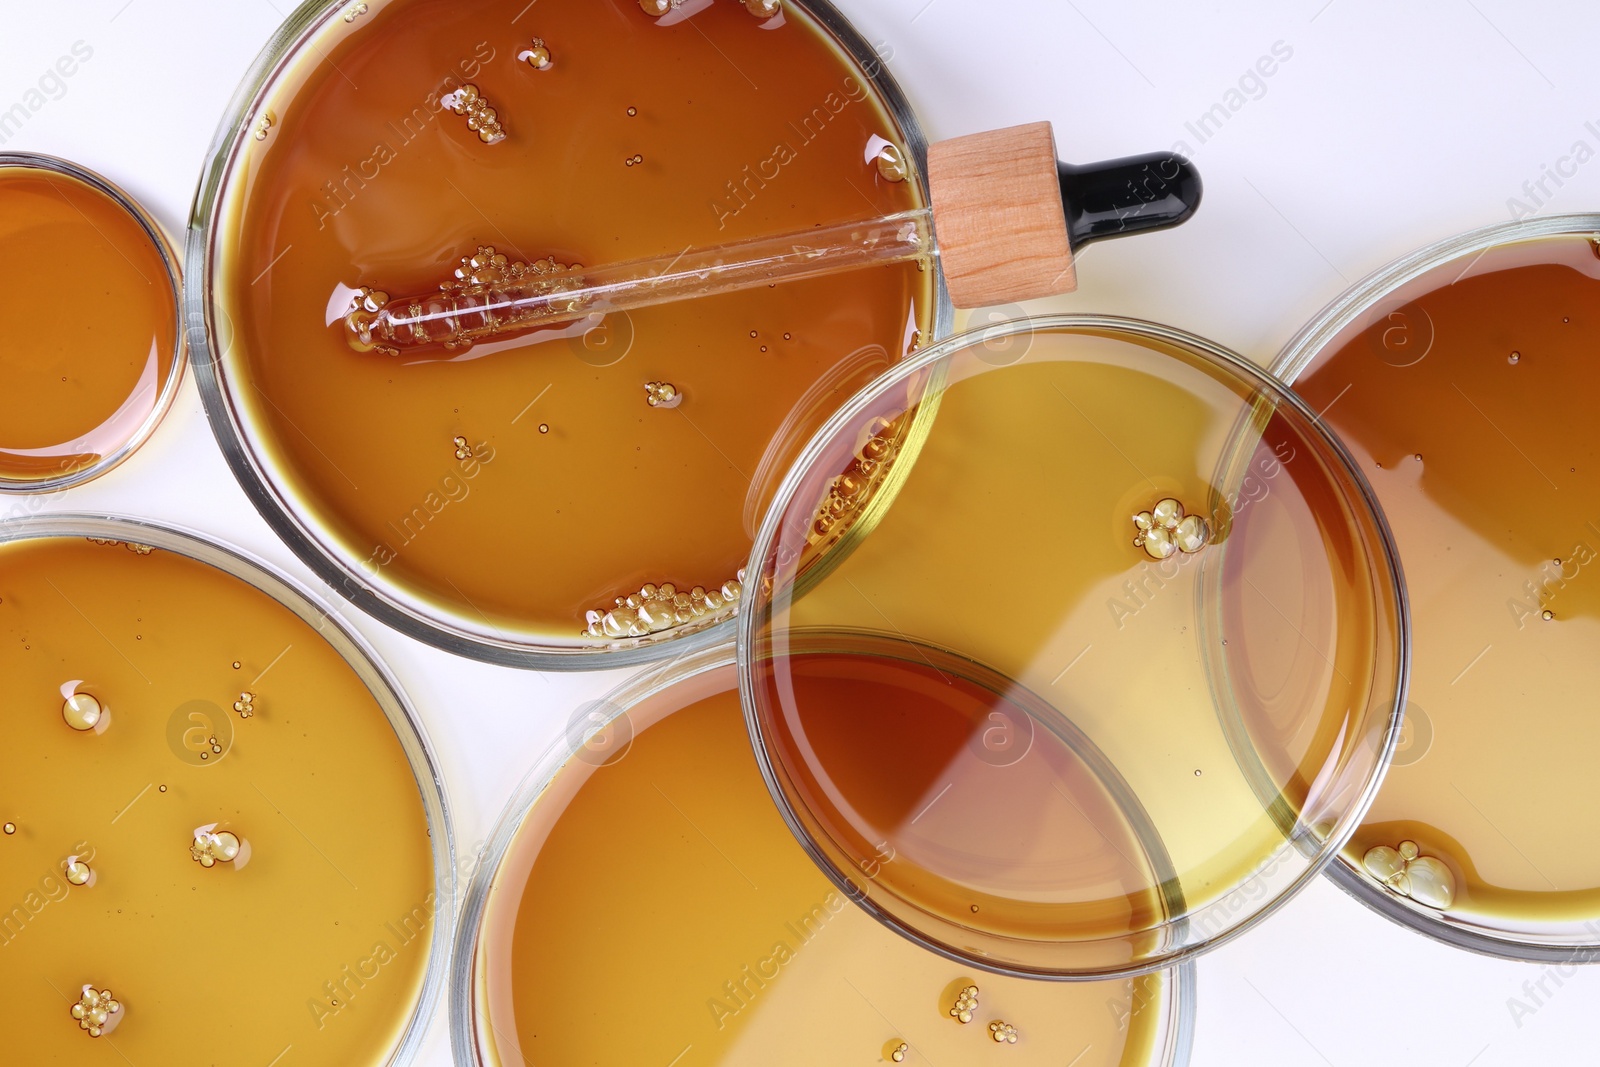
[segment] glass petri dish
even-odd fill
[[[974,1062],[999,1041],[1019,1064],[1134,1067],[1187,1064],[1194,1018],[1194,972],[1189,964],[1137,978],[1069,986],[975,973],[893,935],[848,902],[798,847],[768,800],[743,727],[733,649],[722,645],[650,670],[573,714],[568,734],[528,776],[494,830],[465,901],[452,978],[452,1040],[459,1067],[574,1062],[625,1067],[643,1063],[783,1065]]]
[[[144,522],[62,514],[7,522],[0,530],[0,695],[8,743],[0,752],[0,946],[6,954],[0,989],[13,1013],[6,1038],[16,1063],[80,1063],[101,1059],[193,1067],[225,1062],[390,1066],[411,1063],[443,986],[454,905],[454,865],[445,801],[425,737],[393,679],[364,642],[309,593],[258,562],[195,535]]]
[[[739,631],[744,707],[764,776],[786,822],[836,885],[889,927],[942,955],[994,972],[1064,980],[1141,973],[1187,958],[1250,927],[1320,872],[1361,820],[1398,729],[1407,648],[1403,584],[1383,520],[1359,472],[1302,401],[1241,358],[1190,334],[1128,319],[1070,316],[1020,321],[950,339],[892,370],[856,397],[816,436],[782,487],[757,539]]]
[[[96,478],[126,459],[153,431],[171,404],[183,374],[185,338],[178,319],[182,285],[178,259],[161,227],[123,191],[100,176],[63,159],[26,153],[0,153],[0,313],[10,322],[49,322],[50,328],[19,337],[0,350],[0,493],[54,492]],[[39,265],[70,258],[79,286],[37,285]],[[92,296],[92,307],[84,308],[84,295]]]
[[[711,644],[737,601],[738,579],[764,506],[799,448],[837,403],[950,322],[937,271],[899,264],[554,327],[513,338],[396,356],[353,351],[341,316],[366,286],[393,294],[437,292],[484,246],[523,264],[609,263],[925,206],[922,133],[877,52],[826,2],[787,0],[776,17],[758,17],[742,4],[687,4],[655,19],[635,0],[499,0],[467,6],[443,0],[392,0],[364,5],[307,2],[282,26],[239,90],[213,146],[189,231],[195,372],[211,424],[240,482],[279,535],[340,593],[390,626],[451,651],[504,664],[553,670],[622,665],[663,655],[676,638]],[[444,101],[472,86],[505,137],[489,144]],[[902,149],[910,172],[886,177],[876,160],[888,143]]]
[[[1588,710],[1600,675],[1593,653],[1600,630],[1600,578],[1592,573],[1600,538],[1594,501],[1600,490],[1600,447],[1581,430],[1600,393],[1593,354],[1600,335],[1600,214],[1559,216],[1477,230],[1420,250],[1379,271],[1342,295],[1290,342],[1274,364],[1349,446],[1386,512],[1405,563],[1415,628],[1405,732],[1377,800],[1329,874],[1359,900],[1397,922],[1452,945],[1525,961],[1589,961],[1600,944],[1600,836],[1591,819],[1590,763],[1600,732]]]

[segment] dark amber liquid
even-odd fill
[[[0,167],[0,318],[11,325],[0,351],[0,481],[23,485],[51,480],[83,470],[121,448],[140,431],[160,403],[175,361],[177,313],[168,267],[152,237],[129,211],[101,190],[60,172],[20,165]],[[46,264],[71,264],[70,279],[47,280]],[[23,329],[23,323],[48,324],[47,328]]]
[[[263,591],[181,554],[50,537],[0,545],[0,820],[10,832],[0,835],[0,1016],[7,1064],[54,1065],[125,1062],[183,1067],[281,1062],[334,1067],[386,1064],[414,1010],[428,963],[435,915],[431,838],[412,769],[383,710],[350,665],[313,628]],[[125,1007],[116,1030],[94,1039],[68,1014],[86,982],[110,991]],[[195,829],[212,823],[249,844],[248,857],[205,869],[190,854]],[[62,686],[72,682],[106,708],[102,731],[77,731],[64,722]],[[87,863],[94,881],[75,887],[63,866],[73,854]],[[254,697],[248,719],[231,709],[246,690]]]
[[[873,139],[902,140],[857,67],[792,3],[776,25],[728,2],[656,21],[631,0],[501,0],[466,5],[438,0],[380,3],[348,24],[338,18],[266,97],[273,121],[260,141],[246,135],[222,214],[220,300],[233,331],[225,372],[257,448],[309,524],[394,595],[481,632],[578,645],[588,610],[604,610],[647,583],[718,589],[743,566],[761,510],[792,455],[837,402],[903,355],[929,327],[932,275],[905,264],[619,315],[585,337],[581,328],[417,358],[352,353],[328,307],[341,286],[374,285],[396,296],[433,290],[479,245],[493,245],[515,259],[600,264],[901,211],[922,203],[914,183],[885,181],[868,151]],[[488,146],[437,99],[468,81],[496,108],[507,139]],[[547,44],[552,66],[538,71],[516,58],[536,34]],[[645,385],[670,382],[683,399],[676,407],[651,407]],[[475,451],[467,464],[455,456],[458,435]]]
[[[1494,923],[1574,922],[1600,914],[1600,808],[1591,782],[1600,729],[1592,710],[1600,675],[1600,443],[1590,429],[1600,388],[1600,257],[1589,238],[1563,238],[1495,249],[1472,265],[1466,259],[1446,265],[1408,288],[1295,384],[1349,444],[1375,488],[1399,544],[1410,592],[1414,629],[1410,718],[1402,748],[1348,857],[1357,865],[1368,848],[1410,840],[1449,867],[1456,883],[1455,912],[1491,916]]]
[[[491,1065],[587,1064],[622,1067],[679,1061],[679,1067],[760,1064],[788,1067],[885,1063],[895,1042],[907,1042],[907,1065],[979,1063],[991,1056],[1018,1064],[1134,1067],[1150,1062],[1170,991],[1162,974],[1134,980],[1060,984],[973,974],[892,934],[837,892],[793,840],[769,799],[750,752],[731,666],[699,675],[629,710],[616,736],[633,736],[624,756],[603,767],[575,759],[562,770],[529,814],[499,869],[477,946],[479,1043]],[[978,984],[980,1005],[970,1025],[949,1018],[956,987]],[[996,1019],[1018,1027],[1019,1043],[997,1047],[986,1027]]]

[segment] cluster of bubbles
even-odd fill
[[[196,830],[190,851],[191,857],[203,867],[209,869],[220,863],[229,863],[237,859],[242,847],[240,839],[233,833],[226,831],[215,831],[215,824]]]
[[[103,546],[121,546],[138,555],[150,555],[154,550],[152,546],[119,540],[89,537],[85,539],[92,543]]]
[[[903,1041],[899,1041],[892,1046],[889,1055],[891,1062],[900,1063],[904,1061],[909,1050],[908,1044]]]
[[[71,1016],[90,1037],[97,1038],[109,1030],[122,1010],[122,1006],[113,996],[109,989],[97,990],[87,984],[82,987],[81,999],[69,1009]]]
[[[507,136],[499,120],[497,111],[484,98],[475,84],[467,83],[457,90],[441,98],[441,102],[457,114],[467,116],[469,129],[476,133],[481,141],[487,144],[498,144]]]
[[[741,568],[735,579],[727,581],[718,589],[707,590],[700,585],[681,593],[673,583],[646,584],[638,592],[616,599],[614,607],[608,611],[590,610],[586,617],[588,625],[582,636],[594,638],[640,637],[659,633],[668,629],[711,618],[736,605],[741,594],[745,571]]]
[[[519,53],[517,58],[536,70],[544,71],[550,69],[553,64],[551,53],[544,40],[538,37],[533,37],[530,48]]]
[[[462,436],[455,436],[452,442],[455,447],[455,457],[459,460],[466,460],[473,458],[473,453],[466,437]]]
[[[1170,497],[1158,502],[1151,511],[1142,511],[1132,517],[1137,532],[1132,544],[1143,548],[1150,557],[1157,560],[1164,560],[1179,552],[1186,553],[1197,552],[1210,542],[1212,531],[1205,518],[1198,515],[1186,515],[1182,503]]]
[[[1019,1035],[1017,1029],[1014,1025],[997,1020],[989,1023],[988,1029],[994,1041],[998,1043],[1013,1044],[1018,1043]]]
[[[343,21],[347,23],[353,23],[356,19],[369,12],[369,5],[363,0],[350,6],[346,11],[343,17]]]
[[[254,693],[245,690],[234,703],[232,708],[243,718],[253,717],[254,712]],[[211,739],[215,744],[215,738]]]
[[[648,404],[653,407],[675,407],[681,399],[681,395],[672,383],[652,381],[645,383]]]
[[[840,522],[854,513],[871,497],[871,489],[893,463],[897,450],[899,419],[886,425],[865,440],[852,461],[840,475],[835,478],[819,507],[812,526],[813,541],[829,536]]]
[[[1402,841],[1397,849],[1382,845],[1369,849],[1363,857],[1363,865],[1370,875],[1394,891],[1428,907],[1441,910],[1448,909],[1454,901],[1454,879],[1448,867],[1439,859],[1421,855],[1419,846],[1413,841]]]
[[[958,991],[955,1001],[948,1013],[952,1018],[963,1024],[972,1022],[979,1003],[979,988],[975,985],[967,985]]]

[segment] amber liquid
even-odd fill
[[[1378,635],[1391,628],[1368,555],[1310,441],[1282,417],[1240,436],[1248,395],[1148,348],[1107,337],[1037,335],[1025,361],[996,372],[962,356],[907,476],[873,530],[819,578],[783,566],[773,615],[756,615],[765,675],[757,690],[774,760],[789,771],[792,806],[810,813],[846,869],[858,869],[910,908],[958,923],[996,955],[1018,937],[1060,943],[1055,962],[1073,969],[1124,966],[1161,946],[1141,931],[1217,900],[1275,855],[1298,823],[1321,823],[1329,791],[1312,784],[1348,761],[1371,760],[1393,703],[1395,654],[1382,655]],[[1135,544],[1132,516],[1166,496],[1212,518],[1217,540],[1194,556],[1154,562]],[[894,692],[849,678],[845,663],[805,654],[805,634],[865,630],[900,650],[907,682]],[[842,455],[796,494],[779,551],[801,544],[828,474],[844,469]],[[921,645],[948,649],[1017,684],[976,693]],[[1134,801],[1112,803],[1107,774],[1088,775],[1080,758],[1092,748]],[[1150,828],[1135,835],[1136,806]],[[897,861],[874,862],[885,846]]]
[[[1600,257],[1589,239],[1563,238],[1493,250],[1475,264],[1451,263],[1413,285],[1295,384],[1348,443],[1376,490],[1400,547],[1411,599],[1415,640],[1406,736],[1365,825],[1351,843],[1349,857],[1358,867],[1367,848],[1410,840],[1448,866],[1456,883],[1455,913],[1490,917],[1491,925],[1574,923],[1600,915],[1600,825],[1591,777],[1600,728],[1593,713],[1593,695],[1600,684],[1600,574],[1600,445],[1588,430],[1600,385]]]
[[[167,265],[150,235],[127,210],[102,191],[65,174],[19,165],[0,167],[0,313],[12,333],[0,350],[0,482],[24,485],[71,475],[116,452],[138,433],[158,406],[175,358],[177,312]],[[72,263],[72,283],[49,283],[41,272],[51,263]],[[23,330],[22,323],[48,324],[48,328]]]
[[[59,1065],[122,1062],[198,1067],[220,1064],[385,1064],[414,1009],[429,958],[435,901],[428,827],[411,767],[382,709],[345,660],[308,625],[266,594],[220,571],[171,552],[53,537],[0,545],[0,698],[7,740],[0,757],[0,862],[0,1022],[6,1034],[6,1062]],[[95,1039],[68,1014],[85,983],[110,990],[124,1007],[117,1029]],[[241,860],[204,869],[189,852],[197,828],[213,824],[249,845]],[[100,730],[77,731],[64,722],[62,685],[73,681],[108,710]],[[75,854],[94,874],[86,886],[70,882],[63,863]],[[248,719],[231,709],[247,690],[255,699]]]
[[[485,634],[585,646],[586,615],[652,583],[718,589],[743,567],[761,510],[792,455],[839,401],[903,355],[930,326],[932,273],[905,264],[614,316],[585,335],[584,326],[414,358],[352,353],[329,299],[364,284],[398,295],[434,290],[478,245],[492,245],[516,260],[600,264],[905,210],[922,203],[914,183],[886,181],[867,152],[874,139],[900,140],[858,69],[795,4],[773,25],[731,2],[656,21],[630,0],[503,0],[474,4],[416,0],[376,4],[350,24],[338,19],[268,95],[274,121],[260,140],[244,137],[217,251],[232,346],[224,367],[256,448],[308,521],[358,569],[399,598]],[[507,139],[486,145],[438,98],[470,81],[496,109]],[[538,71],[516,57],[537,33],[552,54],[550,68]],[[677,406],[651,406],[647,383],[674,385]],[[454,438],[465,437],[474,457],[458,459]]]
[[[965,1064],[993,1055],[1021,1064],[1131,1067],[1149,1062],[1170,990],[1163,976],[1083,984],[1045,983],[975,974],[900,939],[841,896],[800,849],[774,810],[751,756],[731,667],[699,675],[626,712],[632,742],[625,755],[602,767],[575,759],[561,771],[522,825],[499,871],[477,945],[478,1040],[489,1064],[679,1064],[766,1064],[775,1067],[885,1063],[901,1040],[907,1044],[906,1064]],[[980,1004],[969,1025],[948,1016],[957,988],[977,984]],[[1020,1039],[998,1050],[987,1028],[992,1020],[1015,1025]]]

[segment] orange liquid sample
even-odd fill
[[[1318,363],[1295,385],[1345,439],[1372,482],[1397,538],[1410,592],[1415,638],[1406,736],[1365,824],[1346,854],[1359,869],[1367,849],[1410,841],[1448,867],[1455,886],[1452,912],[1489,917],[1491,926],[1573,924],[1600,916],[1600,813],[1592,785],[1593,757],[1600,740],[1592,699],[1600,681],[1600,444],[1589,430],[1600,389],[1600,255],[1591,239],[1572,237],[1496,248],[1471,265],[1450,262],[1412,285]]]
[[[434,289],[479,245],[492,245],[514,260],[600,264],[905,210],[923,203],[915,183],[886,181],[869,151],[875,140],[904,141],[857,68],[796,4],[774,25],[729,2],[656,21],[633,0],[544,0],[514,23],[526,0],[473,4],[413,0],[379,4],[349,24],[338,18],[266,96],[273,122],[260,139],[245,137],[221,214],[219,298],[232,332],[224,372],[254,448],[320,538],[396,598],[475,633],[590,647],[587,612],[607,610],[648,583],[718,590],[742,568],[761,509],[794,452],[832,407],[928,334],[933,274],[905,264],[613,316],[586,334],[581,326],[417,358],[352,353],[329,298],[367,284],[397,295]],[[506,140],[487,145],[438,98],[470,82],[496,110]],[[552,60],[542,71],[516,58],[538,34]],[[649,384],[670,383],[679,400],[652,406]]]
[[[1099,1066],[1150,1064],[1172,991],[1164,974],[1126,981],[1060,984],[974,974],[893,934],[839,894],[800,849],[775,812],[750,753],[731,666],[681,682],[625,712],[632,747],[605,766],[570,760],[527,816],[499,869],[477,944],[478,1043],[485,1064],[576,1063],[625,1066],[678,1060],[679,1067],[760,1063],[781,1067],[885,1063],[904,1041],[906,1064],[965,1064],[994,1054],[1019,1064]],[[977,985],[979,1005],[968,1025],[949,1017],[958,990]],[[999,1053],[987,1025],[995,1020],[1015,1026],[1020,1039]]]
[[[0,754],[0,930],[0,1020],[6,1029],[6,1062],[44,1065],[123,1062],[191,1067],[284,1062],[332,1067],[386,1063],[414,1009],[430,954],[434,900],[429,832],[414,776],[389,720],[355,672],[310,626],[267,594],[214,568],[160,548],[147,552],[77,538],[39,538],[0,545],[0,696],[7,740]],[[123,1007],[116,1029],[92,1038],[68,1012],[85,984],[110,991]],[[197,828],[214,825],[246,846],[234,860],[203,867],[191,853]],[[104,711],[97,728],[79,731],[64,720],[62,686],[73,682]],[[74,855],[93,877],[76,885],[65,862]],[[247,690],[253,697],[248,718],[231,709]]]
[[[178,312],[167,265],[150,234],[130,212],[103,191],[64,173],[22,165],[0,166],[0,314],[8,323],[48,323],[48,328],[15,333],[0,350],[0,482],[24,487],[79,472],[122,447],[138,434],[165,399],[162,395],[174,367]],[[71,262],[73,284],[41,283],[43,264]]]

